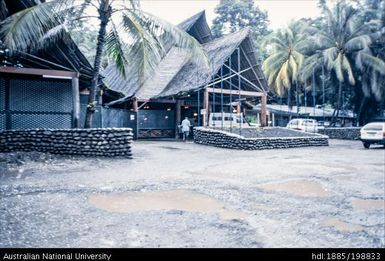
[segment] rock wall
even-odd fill
[[[112,157],[117,156],[132,157],[131,147],[131,143],[133,136],[132,129],[128,128],[106,128],[104,129],[41,129],[19,130],[14,130],[0,131],[0,152],[25,151],[31,151],[46,152],[54,154],[69,155],[96,156]]]
[[[323,135],[317,134],[313,136],[305,137],[285,137],[263,138],[245,138],[241,136],[234,134],[218,130],[207,129],[202,127],[195,127],[194,130],[194,142],[200,144],[209,145],[224,148],[244,150],[278,149],[287,148],[301,147],[312,146],[328,146],[328,137]]]
[[[329,138],[334,139],[354,140],[359,140],[360,136],[360,127],[347,127],[343,128],[330,128],[320,129],[319,132],[321,134],[329,136]]]

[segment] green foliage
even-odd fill
[[[361,124],[365,121],[361,119],[365,113],[379,112],[385,103],[385,2],[380,0],[362,0],[352,1],[338,0],[333,3],[323,0],[318,2],[323,14],[319,17],[303,19],[296,22],[302,24],[301,28],[295,30],[291,29],[279,29],[271,35],[265,38],[266,46],[270,48],[269,56],[264,62],[263,68],[271,87],[277,94],[282,94],[282,88],[291,87],[297,78],[300,85],[300,89],[304,91],[304,95],[312,89],[313,81],[318,91],[318,98],[325,94],[326,104],[333,104],[337,111],[341,108],[353,108],[359,115]],[[299,59],[293,55],[293,47],[297,41],[301,42],[297,47],[297,52],[301,54],[303,63],[298,63]],[[325,93],[320,93],[323,83],[325,88]],[[366,119],[372,117],[367,114]]]
[[[298,80],[299,71],[302,69],[302,65],[304,61],[304,54],[306,50],[310,45],[306,36],[303,32],[303,28],[304,24],[301,22],[292,22],[287,28],[278,30],[265,39],[265,46],[270,49],[268,58],[263,63],[263,70],[268,80],[268,83],[279,96],[283,95],[283,89],[290,89],[293,84]]]
[[[238,31],[243,28],[250,27],[252,38],[262,58],[265,56],[265,52],[261,45],[261,41],[263,37],[269,34],[268,24],[269,22],[267,12],[259,9],[252,0],[229,0],[225,1],[221,1],[214,11],[218,16],[213,20],[212,31],[214,37],[219,37],[226,34]]]

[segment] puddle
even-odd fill
[[[346,232],[356,232],[364,230],[364,229],[361,225],[349,223],[342,221],[336,218],[330,218],[325,220],[321,223],[325,226],[333,227],[338,230]]]
[[[205,195],[185,190],[174,190],[172,191],[137,192],[122,193],[120,194],[104,194],[100,195],[94,194],[90,195],[88,200],[91,205],[97,208],[116,213],[128,213],[140,211],[159,211],[176,210],[192,212],[213,213],[218,213],[221,219],[225,220],[238,219],[245,219],[248,215],[244,212],[228,210],[224,208],[224,203]]]
[[[385,200],[370,200],[358,199],[354,199],[353,198],[352,203],[353,208],[358,209],[364,210],[381,209],[385,209]]]
[[[323,188],[319,183],[311,181],[299,180],[295,181],[289,181],[281,183],[275,183],[263,184],[257,187],[259,187],[263,189],[281,192],[286,192],[297,196],[308,197],[326,197],[330,196],[330,192]]]
[[[161,146],[158,148],[161,148],[171,150],[186,150],[184,149],[175,147],[167,146]]]
[[[219,215],[220,219],[225,220],[243,219],[247,218],[249,215],[245,213],[240,211],[226,210],[221,210],[219,213]]]

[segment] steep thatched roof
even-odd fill
[[[206,51],[211,64],[211,71],[204,66],[200,66],[190,60],[187,52],[175,47],[171,49],[158,66],[158,68],[154,75],[147,80],[143,85],[139,86],[135,72],[132,72],[125,80],[119,73],[115,66],[110,66],[104,71],[105,79],[111,89],[124,93],[126,97],[112,103],[118,103],[134,96],[139,99],[155,99],[173,96],[181,93],[195,90],[207,84],[211,79],[217,75],[220,69],[231,56],[232,58],[232,68],[238,68],[237,50],[240,49],[240,70],[250,69],[241,74],[251,83],[259,88],[259,90],[267,90],[267,83],[262,72],[255,53],[255,49],[252,42],[249,29],[244,29],[239,31],[205,43],[202,46]],[[183,22],[179,26],[184,29],[189,30],[202,21],[207,24],[205,20],[200,20],[206,15],[202,12]],[[255,91],[256,88],[250,85],[243,85],[241,89]]]
[[[175,76],[173,80],[169,85],[165,87],[164,91],[154,98],[156,98],[174,95],[179,93],[193,90],[205,85],[210,81],[211,77],[215,75],[226,61],[236,50],[249,36],[249,29],[244,29],[240,31],[232,34],[230,34],[205,44],[203,46],[207,53],[213,70],[211,72],[203,66],[199,66],[191,61],[183,67]],[[232,62],[234,67],[237,63],[236,58]]]
[[[212,36],[211,31],[207,23],[206,18],[205,11],[203,10],[195,15],[181,22],[178,26],[178,27],[182,29],[188,33],[196,39],[202,44],[208,42],[212,40]]]
[[[165,87],[168,86],[175,76],[189,60],[190,56],[185,49],[173,47],[162,60],[158,66],[157,70],[153,76],[146,81],[144,85],[140,88],[136,94],[136,96],[142,99],[149,99],[157,96],[162,93]]]

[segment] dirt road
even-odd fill
[[[366,151],[358,141],[344,141],[330,140],[330,147],[314,147],[279,150],[249,151],[236,151],[198,145],[192,143],[141,141],[133,143],[134,159],[95,159],[60,157],[34,153],[26,154],[0,154],[0,247],[385,247],[384,173],[385,149],[378,147]]]

